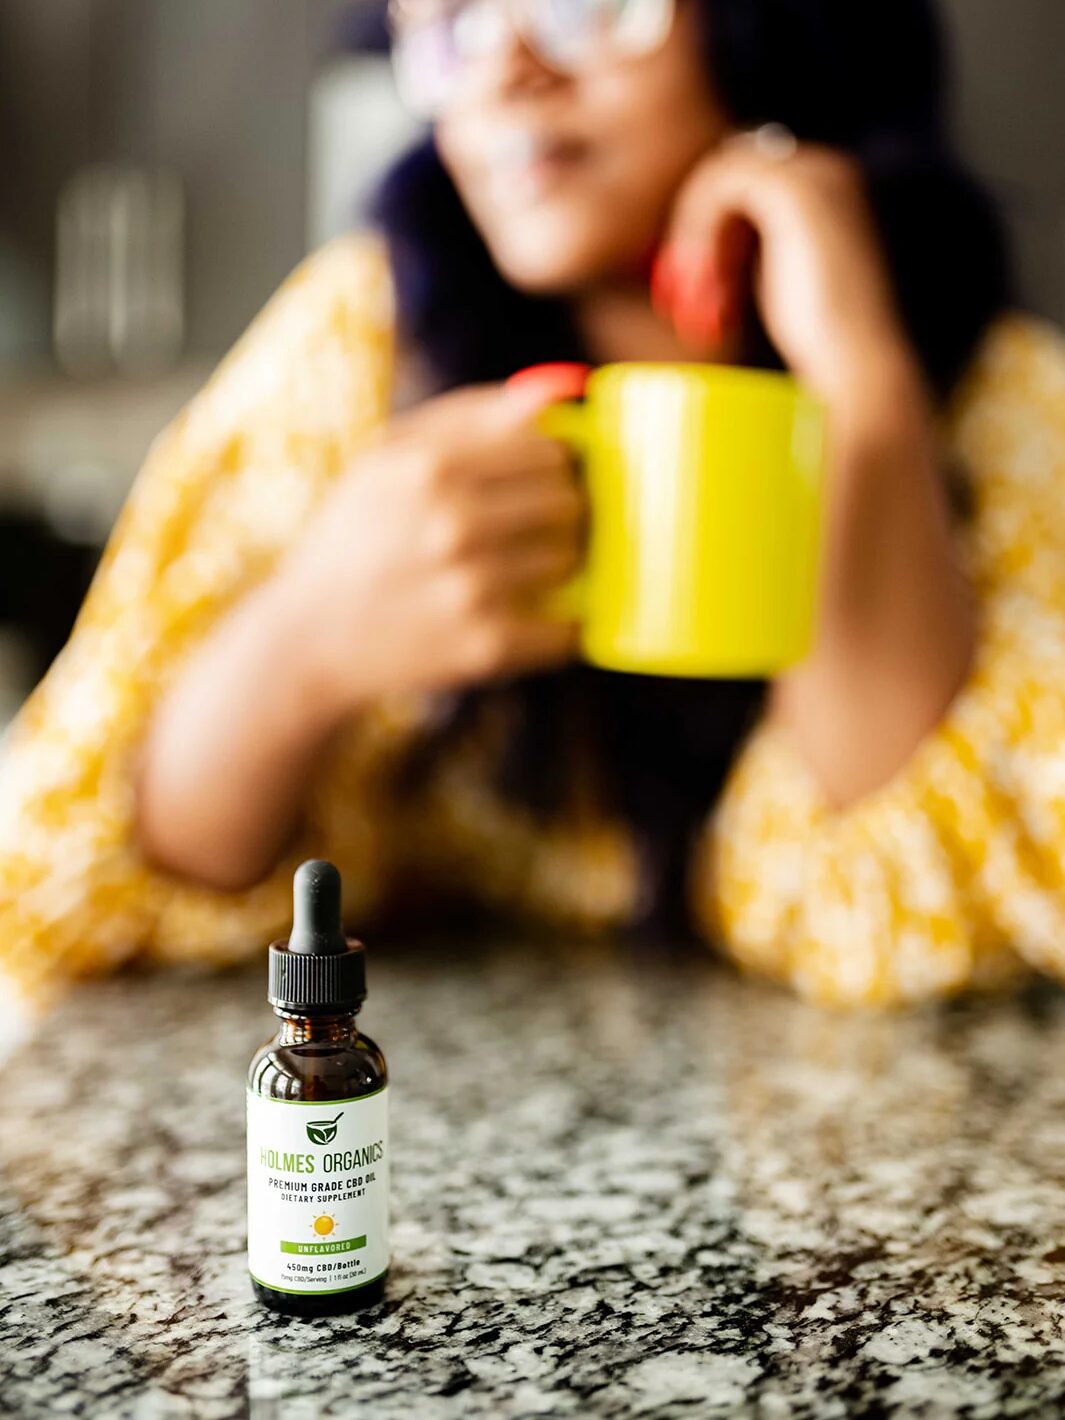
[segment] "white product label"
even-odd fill
[[[378,1278],[388,1267],[388,1150],[387,1087],[362,1098],[321,1102],[277,1101],[248,1092],[248,1251],[250,1272],[258,1282],[277,1290],[315,1295],[356,1289]]]

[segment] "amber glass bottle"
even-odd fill
[[[341,1313],[371,1305],[383,1297],[388,1268],[388,1189],[387,1066],[378,1045],[358,1031],[357,1014],[365,998],[365,952],[361,943],[345,936],[341,924],[341,883],[333,865],[317,860],[302,865],[295,877],[293,930],[288,940],[271,944],[268,999],[280,1021],[279,1032],[256,1053],[248,1074],[248,1250],[253,1289],[261,1301],[277,1311],[307,1317]]]

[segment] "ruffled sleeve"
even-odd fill
[[[11,997],[38,1008],[71,976],[104,969],[137,952],[222,961],[260,944],[286,921],[291,863],[309,848],[330,847],[341,860],[353,898],[368,901],[381,882],[382,820],[373,813],[374,793],[390,752],[412,729],[412,708],[381,706],[351,729],[326,787],[314,793],[305,840],[269,880],[245,895],[222,894],[188,885],[151,870],[138,854],[133,831],[135,758],[153,707],[185,656],[236,599],[269,571],[324,491],[387,415],[392,373],[391,289],[385,252],[372,237],[349,237],[333,243],[303,264],[269,304],[205,389],[155,443],[113,534],[72,638],[9,732],[0,764],[0,973]]]
[[[960,400],[954,424],[955,445],[971,478],[976,512],[960,543],[980,604],[980,642],[969,678],[941,723],[890,782],[845,811],[833,811],[783,732],[767,724],[756,729],[739,757],[693,859],[691,883],[693,906],[703,929],[744,967],[790,985],[826,1004],[891,1004],[950,995],[968,986],[998,983],[1030,967],[1065,977],[1065,344],[1056,333],[1031,321],[1010,318],[993,332]]]

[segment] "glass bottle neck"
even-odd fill
[[[280,1022],[277,1043],[281,1045],[293,1045],[314,1042],[342,1042],[357,1034],[357,1011],[308,1016],[277,1010]]]

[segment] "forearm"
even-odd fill
[[[970,662],[975,634],[972,601],[955,557],[945,489],[941,478],[929,402],[915,366],[901,351],[878,362],[859,387],[839,399],[832,411],[833,463],[825,538],[821,609],[817,640],[811,659],[775,683],[769,716],[787,731],[832,803],[842,807],[886,783],[939,721],[960,686]]]
[[[306,654],[306,621],[289,578],[280,574],[240,603],[191,659],[159,707],[146,740],[138,787],[138,831],[145,855],[165,869],[221,889],[243,889],[261,880],[281,856],[299,821],[312,771],[342,719],[332,698],[316,680]]]

